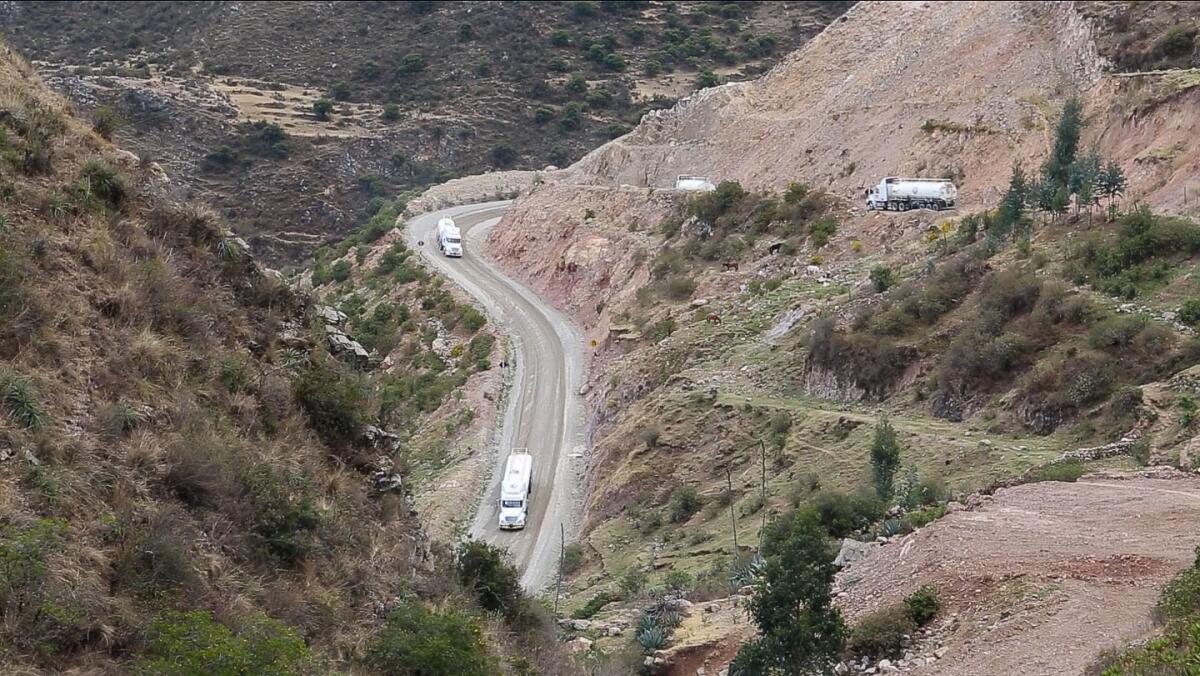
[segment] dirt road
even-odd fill
[[[511,203],[504,201],[450,208],[425,214],[410,220],[406,231],[409,247],[419,251],[432,266],[461,286],[482,305],[489,315],[512,339],[515,355],[512,381],[491,479],[473,520],[470,536],[507,548],[522,572],[522,583],[529,591],[537,591],[554,580],[559,552],[561,526],[570,542],[573,536],[576,477],[571,456],[582,451],[584,441],[577,393],[583,382],[582,337],[564,316],[540,300],[532,291],[497,271],[481,254],[487,234]],[[525,447],[534,457],[534,485],[527,527],[522,531],[498,531],[499,475],[509,449]],[[461,258],[445,258],[436,247],[436,221],[445,216],[453,217],[463,232],[465,255]]]

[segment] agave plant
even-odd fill
[[[639,632],[637,636],[637,640],[645,653],[650,654],[658,650],[665,648],[667,644],[667,634],[662,628],[655,627],[645,631]]]
[[[736,560],[733,564],[730,574],[729,583],[730,588],[735,590],[747,585],[755,583],[760,576],[765,566],[765,561],[757,552],[754,556],[746,559]]]
[[[681,624],[683,619],[681,614],[676,611],[671,611],[659,616],[659,621],[661,626],[673,629],[677,627]]]
[[[639,635],[646,631],[658,628],[659,624],[657,617],[655,615],[648,613],[643,613],[639,620],[638,628],[636,633]]]

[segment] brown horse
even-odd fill
[[[723,271],[739,271],[739,265],[737,261],[725,261],[723,264]]]
[[[709,313],[706,318],[706,322],[713,324],[721,324],[722,322],[721,318],[718,314],[714,313]]]

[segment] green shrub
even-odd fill
[[[393,122],[399,120],[401,116],[399,105],[392,103],[390,103],[383,106],[381,117],[384,121]]]
[[[1188,299],[1179,310],[1178,315],[1179,320],[1187,325],[1194,326],[1200,325],[1200,299]]]
[[[923,527],[945,515],[945,507],[941,505],[935,505],[924,509],[911,512],[907,516],[910,526],[915,529]]]
[[[909,618],[918,626],[923,626],[932,620],[937,614],[940,609],[940,599],[936,588],[927,585],[920,588],[907,597],[904,602]]]
[[[352,267],[351,263],[346,260],[338,260],[331,268],[331,276],[333,280],[339,283],[343,282],[349,279],[351,275]]]
[[[328,121],[334,109],[334,105],[332,101],[326,98],[321,98],[313,103],[312,107],[313,113],[317,120],[324,121]]]
[[[411,601],[390,614],[383,629],[373,637],[367,647],[365,661],[373,669],[390,676],[488,676],[498,672],[499,666],[489,652],[480,627],[476,621],[465,613],[455,610],[433,612]]]
[[[576,571],[582,566],[584,559],[584,551],[583,546],[579,543],[571,543],[563,549],[560,568],[562,575],[566,576]]]
[[[813,496],[812,502],[821,523],[832,537],[841,538],[866,527],[883,516],[884,508],[882,501],[872,493],[864,491],[853,495],[830,489],[822,489]]]
[[[554,118],[554,112],[552,109],[544,107],[539,107],[534,112],[534,122],[539,125],[545,124]]]
[[[585,78],[582,74],[576,73],[569,78],[564,87],[567,92],[578,95],[586,93],[588,90],[588,84]]]
[[[93,118],[93,130],[104,139],[111,140],[113,134],[118,126],[119,122],[118,116],[113,109],[107,106],[100,106],[96,111]]]
[[[426,60],[422,55],[415,53],[407,53],[401,57],[396,68],[397,73],[402,74],[414,74],[425,70],[427,66]]]
[[[6,617],[16,620],[20,614],[38,608],[42,597],[44,580],[49,571],[47,557],[62,544],[68,528],[67,522],[60,519],[42,519],[22,528],[10,523],[0,524],[0,609]]]
[[[505,561],[504,551],[487,543],[476,541],[468,541],[459,546],[456,552],[456,566],[459,582],[465,588],[473,592],[478,602],[485,610],[502,613],[511,618],[522,610],[523,602],[518,573],[515,567]]]
[[[315,364],[301,372],[294,385],[296,398],[307,414],[316,431],[327,441],[339,445],[346,445],[356,441],[367,421],[368,396],[366,387],[360,379],[350,375],[331,365]]]
[[[566,131],[571,131],[579,129],[583,123],[583,111],[581,105],[575,102],[571,102],[564,106],[559,120],[559,124],[562,129]],[[568,163],[564,161],[559,164],[565,164]]]
[[[208,611],[168,612],[158,617],[147,630],[145,655],[138,663],[136,671],[145,674],[163,674],[227,676],[273,675],[282,676],[303,673],[310,664],[310,651],[297,632],[283,624],[261,615],[248,619],[236,634],[227,626],[215,621]]]
[[[113,208],[119,208],[127,197],[128,191],[125,179],[106,163],[100,160],[90,160],[83,165],[81,170],[82,182],[81,188],[87,197],[94,197]]]
[[[547,39],[552,46],[561,47],[569,46],[570,41],[570,34],[568,31],[561,29],[553,30]]]
[[[645,572],[638,567],[634,566],[627,569],[622,575],[619,581],[622,596],[627,599],[631,599],[641,592],[646,585],[647,579]]]
[[[710,70],[704,69],[706,70],[701,70],[696,79],[695,83],[696,89],[703,89],[717,86],[722,83],[722,78]]]
[[[474,333],[480,330],[486,323],[486,316],[481,313],[472,306],[464,306],[461,316],[461,319],[464,325],[470,332]]]
[[[877,293],[881,293],[893,286],[895,281],[891,269],[882,265],[875,265],[870,271],[870,280],[874,289]]]
[[[509,144],[500,144],[493,147],[491,154],[493,160],[497,166],[504,167],[510,166],[517,158],[517,153]]]
[[[815,248],[820,248],[826,245],[835,233],[838,225],[836,219],[831,216],[825,216],[812,221],[809,225],[809,238]]]
[[[1069,459],[1064,461],[1039,467],[1030,474],[1030,482],[1054,481],[1063,482],[1074,482],[1088,471],[1083,460]]]
[[[668,589],[677,592],[682,592],[692,588],[694,581],[691,575],[684,571],[673,570],[665,577],[665,584]]]
[[[621,595],[610,592],[600,592],[595,595],[581,608],[572,613],[571,617],[574,619],[589,619],[597,613],[606,605],[615,601],[621,600]]]
[[[639,432],[639,436],[648,448],[653,448],[657,446],[661,436],[661,431],[656,425],[649,425],[642,428]]]
[[[599,15],[599,9],[597,3],[585,0],[573,0],[570,4],[570,15],[572,19],[580,21],[591,19]]]
[[[352,94],[351,86],[346,81],[339,81],[332,86],[330,92],[333,99],[337,101],[345,101],[349,100]]]
[[[673,489],[668,501],[668,510],[669,520],[673,523],[682,523],[687,521],[703,506],[703,502],[695,488],[688,486],[683,486]]]
[[[905,647],[904,636],[912,634],[917,628],[905,605],[897,604],[866,615],[853,627],[847,645],[847,652],[854,657],[867,657],[876,660],[901,656]]]

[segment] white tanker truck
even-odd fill
[[[912,209],[927,209],[938,210],[954,207],[958,189],[950,180],[940,179],[886,177],[876,186],[866,190],[866,207],[871,210],[879,209],[897,211],[906,211]]]

